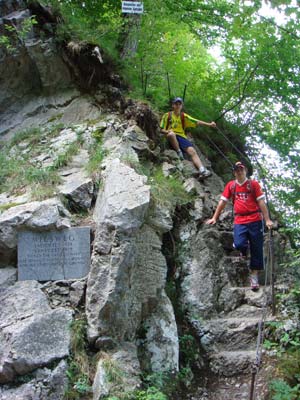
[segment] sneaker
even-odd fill
[[[206,178],[212,175],[212,172],[206,169],[205,169],[201,171],[199,171],[199,177]]]
[[[258,276],[256,275],[250,274],[250,277],[249,275],[251,290],[254,291],[260,290],[259,289]]]

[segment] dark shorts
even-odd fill
[[[263,247],[263,221],[257,221],[245,224],[234,224],[234,242],[235,248],[239,250],[242,254],[246,255],[248,248],[250,248],[250,269],[255,270],[264,270]]]
[[[184,150],[189,147],[194,147],[192,143],[188,140],[179,135],[176,135],[177,140],[180,148],[182,151],[186,151]]]

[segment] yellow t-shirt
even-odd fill
[[[187,137],[182,126],[181,114],[180,113],[177,117],[174,112],[171,112],[171,120],[169,124],[170,125],[168,125],[169,113],[165,113],[161,119],[160,128],[165,129],[167,129],[167,125],[168,126],[168,130],[173,130],[176,134],[185,138],[187,138]],[[184,114],[184,123],[185,129],[188,128],[193,128],[197,126],[197,122],[198,120],[192,117],[185,113]]]

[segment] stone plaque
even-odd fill
[[[82,278],[88,274],[90,265],[90,227],[82,227],[78,228],[72,228],[60,231],[37,232],[25,231],[18,234],[18,280],[34,280],[43,281],[73,279]]]

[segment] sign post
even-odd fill
[[[137,1],[122,1],[122,13],[133,14],[143,14],[143,2]]]

